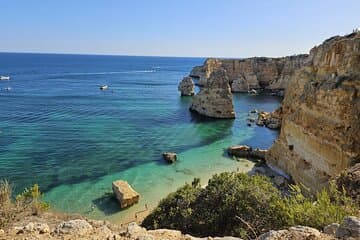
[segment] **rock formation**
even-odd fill
[[[191,96],[195,94],[195,85],[191,77],[187,76],[189,77],[184,77],[182,81],[180,82],[178,86],[178,90],[181,92],[181,96]]]
[[[279,129],[281,125],[281,112],[280,114],[281,109],[279,109],[275,111],[270,113],[271,112],[266,112],[262,111],[258,113],[258,117],[256,121],[256,124],[259,126],[265,126],[271,129]]]
[[[202,115],[209,117],[216,118],[235,118],[234,105],[233,106],[232,95],[231,90],[229,84],[229,80],[227,77],[226,71],[222,69],[213,72],[210,77],[206,86],[202,88],[198,94],[193,97],[191,106],[190,110]]]
[[[139,194],[125,181],[121,180],[117,180],[112,183],[112,189],[116,197],[120,204],[121,208],[125,208],[133,205],[139,201]]]
[[[173,163],[176,162],[177,158],[177,154],[172,152],[166,152],[162,154],[163,158],[169,163]]]
[[[190,76],[199,78],[199,85],[204,86],[207,84],[210,77],[213,72],[221,68],[226,69],[226,75],[228,78],[233,92],[246,92],[251,89],[260,89],[281,90],[285,89],[290,78],[296,70],[300,68],[306,64],[309,55],[301,54],[303,55],[299,55],[277,58],[256,57],[241,59],[218,59],[210,58],[206,60],[203,66],[196,66],[191,72]]]
[[[360,163],[355,164],[355,165],[348,169],[344,172],[340,174],[340,176],[336,178],[336,183],[338,187],[339,190],[345,189],[347,194],[356,202],[357,202],[360,207]]]
[[[246,145],[240,145],[236,146],[232,146],[227,149],[228,154],[232,156],[243,158],[252,158],[264,160],[267,150],[257,149],[259,148],[253,149],[253,148]]]
[[[360,91],[360,33],[355,33],[342,37],[332,37],[310,51],[309,64],[294,74],[289,83],[280,111],[282,115],[281,133],[278,139],[270,149],[266,158],[267,162],[282,169],[293,177],[296,182],[300,182],[314,190],[318,190],[327,184],[329,179],[335,176],[345,169],[360,161],[360,101],[359,97]]]

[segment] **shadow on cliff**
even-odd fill
[[[122,210],[121,209],[120,206],[112,192],[108,192],[96,199],[92,200],[93,204],[101,211],[106,215],[111,215],[117,213]]]

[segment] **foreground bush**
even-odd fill
[[[39,186],[36,184],[29,188],[27,188],[20,194],[16,197],[15,201],[12,201],[12,188],[7,180],[0,180],[0,228],[8,224],[13,221],[16,217],[20,217],[27,214],[37,215],[49,208],[49,204],[43,201],[43,195],[40,191]]]
[[[249,176],[245,174],[223,173],[219,175],[214,175],[205,188],[187,184],[161,201],[157,208],[143,221],[143,226],[151,229],[162,228],[168,228],[177,229],[190,234],[201,236],[221,236],[230,235],[245,238],[253,238],[272,229],[276,230],[295,225],[304,225],[319,228],[331,223],[340,221],[344,216],[357,214],[357,208],[348,197],[333,186],[320,192],[312,198],[304,196],[303,191],[297,186],[293,186],[290,194],[284,198],[278,189],[273,186],[269,179],[263,176]]]

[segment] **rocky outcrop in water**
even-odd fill
[[[187,76],[189,77],[184,77],[182,81],[180,82],[178,86],[178,90],[181,92],[181,96],[191,96],[195,94],[195,85],[191,77]]]
[[[120,204],[121,208],[124,208],[129,207],[137,203],[138,203],[140,197],[138,193],[125,181],[121,180],[117,180],[112,183],[112,189],[116,197]]]
[[[265,157],[267,150],[259,149],[257,148],[253,149],[253,148],[246,145],[239,145],[237,146],[232,146],[227,149],[228,154],[231,156],[233,156],[243,158],[251,158],[263,160],[265,159]]]
[[[282,117],[281,132],[279,137],[269,151],[266,158],[267,162],[282,169],[293,177],[295,182],[302,183],[315,191],[327,185],[329,179],[335,176],[345,169],[360,161],[360,101],[359,97],[360,91],[360,33],[353,33],[343,37],[332,37],[310,51],[309,64],[294,74],[290,81],[281,107]]]
[[[233,106],[232,95],[231,90],[229,84],[229,80],[227,77],[226,71],[224,69],[220,69],[213,72],[210,77],[206,86],[201,89],[200,92],[193,97],[191,106],[190,110],[204,116],[215,118],[235,118],[234,105]]]
[[[226,75],[229,80],[230,85],[233,92],[246,92],[251,89],[260,89],[281,90],[285,89],[290,78],[296,70],[307,64],[308,55],[303,54],[299,55],[277,58],[256,57],[241,59],[221,59],[211,58],[207,59],[203,65],[195,67],[191,72],[191,76],[199,78],[199,85],[206,86],[211,75],[215,71],[221,68],[226,69]]]
[[[172,163],[176,162],[177,158],[177,154],[173,152],[166,152],[162,154],[163,157],[165,161],[169,162],[167,163]]]

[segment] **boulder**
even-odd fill
[[[256,122],[257,125],[260,126],[264,126],[264,124],[267,128],[274,129],[279,129],[281,126],[281,119],[278,115],[276,111],[271,113],[270,112],[266,112],[262,111],[258,113],[258,118]]]
[[[166,152],[162,154],[163,158],[169,163],[174,163],[177,159],[177,154],[173,152]]]
[[[325,234],[331,235],[335,235],[338,228],[339,228],[340,224],[336,223],[331,223],[333,224],[330,224],[326,226],[325,226],[323,230]]]
[[[137,203],[138,203],[140,196],[126,181],[121,180],[117,180],[112,183],[112,189],[116,197],[120,204],[121,208],[124,208],[129,207]]]
[[[259,236],[258,239],[261,240],[284,240],[282,239],[306,240],[310,239],[315,240],[321,240],[334,239],[332,238],[327,236],[327,235],[320,233],[317,229],[309,227],[303,226],[294,226],[296,227],[291,227],[287,230],[278,230],[276,231],[272,230]]]
[[[336,237],[339,238],[346,238],[351,237],[356,239],[360,239],[360,218],[353,216],[346,216],[343,221],[336,231]]]
[[[273,182],[276,186],[280,187],[285,185],[287,181],[286,178],[282,177],[284,176],[278,175],[274,177],[272,181],[273,181]]]
[[[267,150],[259,149],[258,148],[254,149],[253,148],[246,145],[240,145],[236,146],[232,146],[227,149],[228,154],[231,156],[233,156],[243,158],[251,158],[264,160],[267,152]]]
[[[187,76],[188,77],[184,77],[182,81],[180,82],[178,86],[178,90],[181,92],[181,96],[193,96],[195,93],[195,85],[191,77]]]
[[[249,152],[252,151],[252,148],[246,145],[241,145],[237,146],[232,146],[227,149],[227,151],[229,155],[238,157],[245,158],[249,157]]]
[[[83,236],[93,231],[93,227],[85,220],[81,219],[74,219],[76,220],[72,220],[64,222],[63,222],[56,227],[55,229],[55,233],[60,234],[67,234]]]
[[[345,188],[347,194],[360,205],[360,163],[358,163],[353,166],[349,168],[342,174],[336,178],[336,183],[338,187],[339,191]]]
[[[231,90],[229,84],[229,80],[224,69],[219,69],[211,74],[207,84],[200,91],[200,92],[193,97],[191,107],[190,105],[190,110],[199,114],[205,116],[213,118],[235,118],[235,114]]]

